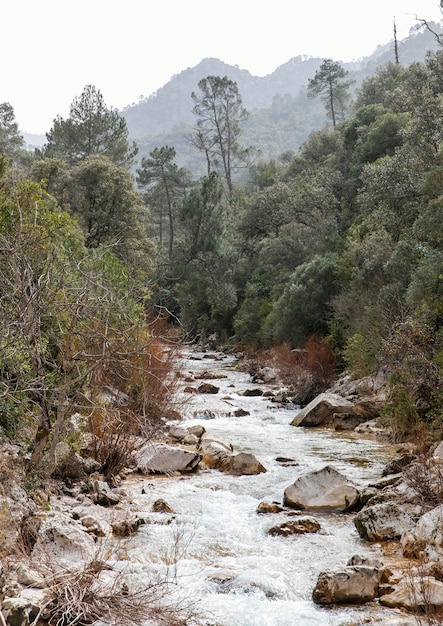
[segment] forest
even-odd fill
[[[27,152],[10,103],[0,104],[0,291],[0,428],[5,437],[22,442],[30,450],[29,471],[50,475],[55,448],[72,413],[87,413],[95,433],[104,433],[104,397],[112,392],[116,415],[112,434],[130,430],[147,435],[167,404],[165,382],[169,369],[164,343],[168,338],[198,342],[214,339],[218,346],[263,358],[279,349],[282,359],[299,359],[313,374],[300,390],[299,401],[305,404],[344,370],[356,378],[380,371],[387,377],[389,392],[385,413],[396,439],[441,439],[443,409],[443,49],[428,53],[425,62],[383,64],[351,95],[351,80],[341,64],[327,58],[309,80],[308,97],[324,108],[325,128],[311,133],[299,149],[290,150],[271,160],[261,160],[256,148],[243,143],[243,126],[249,116],[236,83],[225,76],[203,76],[192,93],[194,126],[189,148],[203,157],[207,172],[198,178],[177,163],[175,146],[159,145],[137,163],[137,144],[130,141],[125,119],[105,104],[99,88],[88,84],[71,105],[68,118],[56,117],[42,148]],[[111,439],[103,463],[109,476],[116,469],[118,439]]]

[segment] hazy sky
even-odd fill
[[[393,40],[393,20],[395,15],[398,38],[404,38],[417,23],[416,17],[439,22],[442,18],[438,0],[291,0],[276,0],[260,3],[254,0],[118,0],[5,0],[1,10],[3,59],[0,86],[0,101],[12,104],[21,132],[46,133],[57,115],[68,116],[70,103],[90,83],[100,90],[107,105],[120,109],[149,95],[169,81],[173,75],[197,64],[205,57],[215,57],[260,76],[268,74],[294,56],[305,55],[348,61],[372,54],[377,46]]]

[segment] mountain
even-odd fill
[[[254,76],[248,70],[227,64],[217,58],[206,58],[194,67],[189,67],[171,78],[169,82],[147,98],[120,111],[127,123],[130,136],[139,146],[139,159],[147,155],[157,146],[168,145],[175,146],[178,164],[186,167],[196,174],[204,173],[204,165],[200,155],[192,147],[190,139],[196,119],[192,112],[193,104],[191,93],[198,89],[198,81],[210,75],[226,76],[237,83],[245,107],[250,113],[249,119],[243,125],[243,143],[259,148],[262,159],[276,158],[286,150],[296,150],[312,131],[322,128],[327,122],[323,105],[320,99],[307,99],[306,86],[324,60],[318,57],[296,56],[265,77]],[[438,46],[435,36],[426,29],[411,29],[410,35],[398,43],[399,62],[404,65],[425,60],[428,50],[436,50]],[[374,74],[378,66],[395,60],[393,41],[378,46],[371,56],[349,63],[341,63],[349,73],[349,78],[355,80],[354,89],[358,88],[364,79]],[[431,22],[430,27],[438,30],[439,26]]]
[[[194,67],[189,67],[174,76],[161,88],[137,104],[127,106],[118,112],[126,119],[131,141],[135,140],[139,147],[139,162],[157,146],[168,145],[176,147],[177,163],[197,175],[204,173],[204,164],[200,154],[192,147],[190,139],[196,119],[192,112],[193,104],[191,93],[198,89],[198,82],[209,75],[226,76],[237,83],[245,107],[251,113],[243,128],[243,144],[259,148],[262,159],[275,158],[287,150],[296,150],[306,140],[310,133],[327,125],[324,108],[321,99],[307,99],[306,86],[324,60],[319,57],[295,56],[263,78],[252,75],[248,70],[227,64],[216,58],[206,58]],[[399,61],[404,65],[425,59],[427,51],[439,48],[435,36],[426,29],[411,29],[410,35],[398,43]],[[394,41],[377,47],[371,56],[341,65],[349,72],[349,78],[354,79],[356,88],[381,65],[394,60]],[[29,148],[43,145],[46,140],[44,136],[23,135]],[[441,30],[441,26],[431,22],[429,26],[435,31]]]

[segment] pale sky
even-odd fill
[[[393,39],[393,21],[395,16],[398,39],[404,38],[417,23],[416,17],[438,22],[443,18],[438,0],[276,0],[262,3],[250,0],[84,0],[3,0],[1,11],[2,64],[0,86],[0,102],[8,102],[13,106],[20,131],[43,134],[49,131],[56,116],[68,117],[71,103],[89,83],[100,90],[107,106],[119,109],[150,95],[169,81],[172,76],[199,63],[204,57],[215,57],[259,76],[268,74],[297,55],[317,56],[342,61],[350,61],[371,54],[378,45],[387,43]]]

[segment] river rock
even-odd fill
[[[244,452],[242,452],[235,455],[231,456],[227,470],[229,474],[237,476],[240,475],[256,475],[267,471],[265,467],[261,464],[253,454]]]
[[[169,429],[168,434],[169,438],[176,441],[182,441],[185,437],[189,435],[189,431],[188,430],[185,426],[179,425],[172,425]]]
[[[442,465],[443,463],[443,441],[438,444],[438,445],[435,449],[432,456],[433,461],[437,464]]]
[[[234,455],[232,445],[217,438],[205,433],[200,442],[200,449],[203,455],[202,460],[202,465],[209,469],[215,469],[233,475],[253,475],[262,473],[267,471],[265,467],[261,464],[253,454],[249,453],[241,452]]]
[[[92,515],[86,514],[79,519],[80,523],[87,529],[88,533],[92,534],[97,537],[103,537],[112,533],[112,526],[107,521],[98,518]]]
[[[334,413],[332,423],[335,431],[348,431],[353,430],[361,424],[368,420],[367,418],[352,412],[350,413]]]
[[[152,506],[152,510],[153,512],[162,513],[172,513],[174,512],[172,508],[165,500],[160,498],[155,501]]]
[[[353,403],[339,395],[329,392],[325,392],[320,394],[300,411],[295,417],[290,425],[309,427],[314,427],[332,423],[334,414],[341,413],[353,413]]]
[[[422,515],[415,526],[410,531],[403,534],[401,541],[404,556],[408,558],[418,558],[423,557],[423,553],[426,553],[426,558],[437,561],[443,560],[443,529],[442,525],[443,513],[443,503],[430,511]]]
[[[400,504],[388,501],[370,505],[361,510],[354,518],[354,524],[360,536],[364,539],[370,541],[382,541],[400,539],[404,533],[413,529],[417,520],[421,513],[421,507],[412,505],[407,503]]]
[[[178,447],[174,447],[163,444],[157,444],[149,443],[136,452],[136,466],[138,470],[145,474],[159,473],[162,474],[172,474],[175,472],[186,473],[191,472],[196,470],[202,457],[198,452],[188,450]]]
[[[220,469],[228,463],[233,453],[233,445],[206,433],[201,437],[199,448],[202,454],[202,461],[203,465],[210,469]]]
[[[261,389],[257,388],[252,388],[250,389],[246,389],[242,391],[239,391],[238,394],[245,397],[258,397],[263,395],[263,391]]]
[[[202,383],[197,389],[198,393],[203,394],[217,394],[219,391],[219,387],[209,383]]]
[[[415,611],[420,608],[429,614],[430,611],[443,608],[443,583],[430,576],[418,574],[403,578],[398,584],[393,592],[382,596],[380,599],[380,603],[385,606],[392,608],[404,608]]]
[[[273,514],[282,512],[284,509],[281,505],[275,502],[266,502],[264,501],[259,503],[257,507],[256,512],[259,514]]]
[[[36,542],[31,553],[31,560],[35,565],[49,564],[52,570],[60,570],[81,569],[87,563],[91,562],[96,554],[97,548],[94,538],[82,529],[80,525],[67,515],[58,513],[43,520],[38,532]]]
[[[325,571],[320,573],[312,595],[313,601],[318,604],[338,604],[345,603],[360,604],[371,601],[378,597],[379,590],[380,576],[378,568],[362,565],[360,566],[346,566],[333,570]]]
[[[111,489],[107,482],[98,479],[92,478],[90,479],[89,484],[91,491],[91,497],[93,502],[102,506],[112,506],[118,504],[120,500],[119,496]]]
[[[318,521],[313,518],[299,518],[295,520],[289,520],[279,525],[273,527],[268,530],[268,534],[272,535],[287,536],[298,534],[315,533],[319,531],[321,527]]]
[[[115,536],[122,537],[127,537],[135,533],[139,528],[139,527],[145,523],[144,519],[136,516],[136,515],[125,514],[119,518],[114,519],[111,523],[112,530]]]
[[[286,488],[284,495],[284,503],[291,507],[302,510],[306,509],[328,511],[349,511],[359,502],[359,491],[351,481],[337,470],[329,465],[320,470],[312,472],[298,478],[293,484]]]

